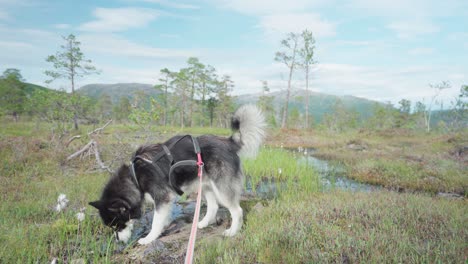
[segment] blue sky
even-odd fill
[[[45,1],[21,0],[0,0],[0,71],[9,68],[19,68],[27,81],[43,85],[47,77],[42,73],[51,67],[44,59],[49,55],[54,54],[62,43],[61,37],[73,33],[82,43],[82,51],[102,73],[78,80],[78,86],[93,83],[137,82],[156,84],[160,68],[168,67],[171,71],[183,68],[188,57],[194,56],[216,68],[220,74],[229,74],[235,82],[235,94],[255,93],[261,91],[261,80],[267,80],[272,90],[285,89],[287,84],[287,67],[274,61],[274,53],[280,49],[280,41],[289,32],[299,32],[307,28],[313,32],[316,40],[315,59],[319,62],[312,71],[311,90],[338,95],[353,95],[395,104],[402,98],[428,102],[433,92],[429,85],[448,80],[453,86],[441,94],[446,106],[458,94],[461,84],[468,84],[468,0],[350,0],[346,1],[306,0],[220,0],[180,1],[158,0],[74,1],[64,0]],[[299,89],[304,87],[303,73],[299,70],[294,75],[293,88]],[[48,86],[52,88],[68,88],[65,81],[57,81]]]

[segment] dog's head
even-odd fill
[[[112,201],[105,201],[99,200],[88,203],[99,210],[99,213],[105,225],[110,226],[113,230],[118,232],[126,228],[127,224],[131,219],[140,218],[141,216],[141,211],[140,207],[131,208],[128,203],[118,198]]]
[[[113,177],[108,182],[104,189],[100,200],[90,202],[89,204],[99,210],[99,213],[105,225],[110,227],[119,232],[126,228],[128,223],[131,219],[140,218],[142,214],[141,207],[139,202],[141,199],[138,189],[135,190],[123,184],[125,183],[121,180],[128,176],[129,170],[128,166],[123,165]]]

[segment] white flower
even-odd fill
[[[87,207],[82,207],[81,209],[80,207],[80,211],[76,214],[77,219],[81,222],[82,220],[83,222],[85,218],[85,214],[84,212],[86,208]]]
[[[304,151],[304,155],[307,155],[308,154],[307,149]]]
[[[82,222],[80,221],[84,221],[85,217],[85,216],[84,212],[78,212],[76,215],[76,216],[78,220],[78,221]]]
[[[64,194],[60,194],[58,197],[57,201],[57,205],[56,205],[55,209],[57,212],[61,212],[67,205],[69,201],[66,197],[66,195]]]
[[[278,174],[282,175],[280,174],[282,174],[282,169],[280,168],[278,168]]]

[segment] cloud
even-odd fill
[[[408,54],[414,56],[425,55],[429,55],[434,53],[434,49],[432,48],[425,47],[421,47],[419,48],[415,48],[408,51]]]
[[[79,30],[94,32],[115,32],[128,30],[128,29],[144,27],[159,16],[162,13],[155,9],[127,7],[125,8],[96,8],[93,13],[97,20],[85,23],[79,26]]]
[[[258,16],[268,15],[275,14],[297,12],[302,12],[307,9],[320,6],[328,2],[324,0],[291,0],[287,1],[281,0],[222,0],[220,1],[212,1],[216,4],[219,5],[223,8],[229,9],[244,14]]]
[[[95,52],[101,54],[108,54],[120,57],[131,57],[137,59],[142,59],[152,60],[156,58],[187,58],[191,56],[197,56],[198,52],[190,50],[166,49],[143,45],[133,42],[113,34],[85,34],[78,37],[83,44],[83,49],[90,52]]]
[[[426,21],[399,21],[397,22],[393,22],[388,25],[388,28],[392,30],[396,33],[399,38],[403,39],[407,39],[416,37],[420,35],[425,35],[440,32],[440,27],[430,22]]]
[[[199,9],[200,7],[196,5],[181,3],[175,3],[174,1],[158,0],[141,0],[142,2],[153,3],[172,8],[181,9]]]
[[[284,34],[291,32],[301,32],[305,29],[309,29],[313,32],[315,36],[322,37],[327,37],[334,36],[336,33],[335,29],[336,25],[327,21],[323,20],[318,14],[310,13],[285,13],[281,14],[277,14],[262,16],[258,25],[261,29],[262,28],[267,35],[279,35],[284,36]]]

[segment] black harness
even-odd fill
[[[164,178],[165,174],[161,167],[157,165],[157,161],[166,155],[171,165],[168,173],[169,183],[171,187],[178,195],[182,195],[184,193],[176,183],[172,175],[174,169],[180,166],[188,166],[186,165],[199,166],[198,162],[195,160],[184,160],[178,161],[174,163],[174,159],[170,151],[173,147],[183,139],[189,136],[192,140],[193,144],[196,155],[199,155],[201,152],[198,142],[196,138],[190,135],[185,135],[180,138],[168,146],[162,144],[163,151],[158,152],[151,161],[143,157],[138,155],[133,157],[130,168],[134,180],[138,188],[140,187],[135,171],[135,163],[138,159],[152,165],[160,175]]]

